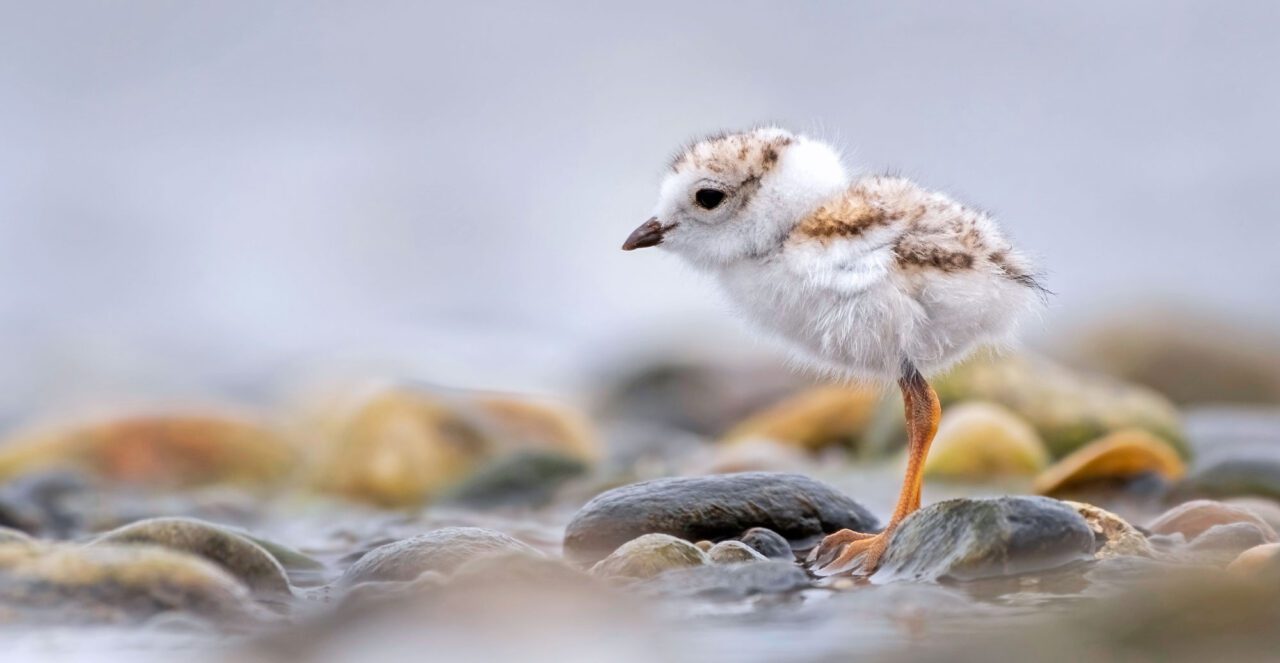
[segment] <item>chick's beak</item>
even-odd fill
[[[675,225],[663,226],[655,216],[633,231],[624,243],[622,249],[628,251],[636,249],[655,246],[662,243],[665,233]]]

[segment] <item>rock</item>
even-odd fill
[[[410,581],[429,570],[445,574],[451,573],[464,563],[477,557],[514,553],[541,556],[538,551],[511,537],[495,531],[471,527],[449,527],[380,546],[368,552],[347,569],[340,582],[347,586],[370,581]]]
[[[196,556],[154,546],[138,546],[54,544],[50,545],[0,544],[0,606],[4,606],[7,619],[45,621],[62,626],[72,623],[118,623],[134,621],[171,611],[182,611],[218,620],[243,622],[258,617],[247,588],[219,566]]]
[[[672,570],[658,576],[644,585],[644,590],[651,593],[675,597],[692,597],[717,600],[736,600],[762,594],[775,594],[800,591],[811,586],[812,582],[806,573],[793,563],[766,560],[728,565],[718,565]]]
[[[420,505],[466,477],[492,456],[498,444],[492,432],[478,416],[466,412],[458,403],[428,391],[404,386],[387,386],[342,393],[315,402],[316,413],[304,416],[297,435],[319,446],[308,482],[318,490],[388,507]]]
[[[559,453],[531,451],[504,456],[484,466],[458,486],[446,492],[441,498],[443,502],[476,509],[486,509],[504,507],[541,507],[549,503],[559,487],[567,481],[585,473],[588,467],[580,460]]]
[[[1093,505],[1077,502],[1063,501],[1078,512],[1085,520],[1094,534],[1096,543],[1095,558],[1106,559],[1123,556],[1153,557],[1156,553],[1146,537],[1132,525],[1117,515]]]
[[[578,563],[593,563],[626,542],[647,533],[662,533],[691,541],[728,539],[754,527],[768,527],[791,541],[814,541],[823,534],[846,528],[873,532],[879,528],[876,519],[858,503],[829,486],[803,475],[768,473],[743,473],[702,477],[657,479],[617,488],[598,495],[579,510],[566,528],[564,547],[566,557]]]
[[[831,447],[857,449],[862,434],[870,422],[881,399],[880,391],[872,389],[836,386],[824,386],[810,389],[788,397],[752,415],[735,426],[723,438],[723,444],[735,444],[747,441],[764,439],[782,443],[808,451],[816,451]]]
[[[699,351],[696,359],[685,360],[676,358],[641,365],[628,374],[620,376],[608,387],[600,409],[600,418],[616,422],[632,422],[655,427],[692,432],[704,436],[719,436],[752,413],[801,388],[805,384],[793,371],[782,365],[752,360],[705,360],[706,353]]]
[[[33,543],[35,540],[23,531],[5,527],[0,527],[0,545],[14,543]]]
[[[31,471],[4,482],[0,489],[0,526],[10,527],[49,538],[66,538],[82,527],[88,515],[76,499],[90,494],[94,504],[101,502],[104,487],[95,485],[91,477],[82,471],[50,468]]]
[[[217,564],[244,583],[256,596],[277,599],[293,596],[285,571],[276,559],[260,546],[239,534],[213,524],[186,518],[154,518],[133,523],[99,536],[92,544],[115,546],[133,544],[155,545],[195,555]]]
[[[709,455],[694,459],[680,475],[728,474],[746,472],[787,472],[805,474],[815,466],[813,457],[802,449],[771,440],[758,438],[713,447]]]
[[[262,548],[276,560],[285,571],[291,584],[304,587],[314,586],[324,584],[326,567],[323,563],[291,547],[270,540],[257,537],[247,532],[238,529],[228,528],[232,532],[245,538]]]
[[[908,517],[893,535],[880,567],[873,579],[931,581],[942,579],[968,580],[1038,571],[1092,558],[1095,546],[1094,534],[1089,524],[1070,506],[1049,497],[1009,497],[948,500],[928,505]]]
[[[1275,542],[1274,533],[1270,536],[1253,523],[1243,522],[1215,525],[1194,539],[1187,548],[1188,552],[1199,561],[1224,565],[1235,559],[1242,552],[1254,547]]]
[[[1267,523],[1250,510],[1210,500],[1195,500],[1178,505],[1155,519],[1147,527],[1153,534],[1180,534],[1188,541],[1193,541],[1212,527],[1237,523],[1247,523],[1255,526],[1269,542],[1278,541],[1277,532]]]
[[[715,544],[713,542],[706,540],[697,541],[694,545],[698,548],[704,552],[709,552]]]
[[[1032,490],[1043,495],[1059,495],[1071,490],[1083,489],[1090,483],[1103,483],[1137,479],[1154,476],[1166,481],[1178,480],[1185,472],[1185,467],[1176,451],[1160,438],[1141,430],[1129,429],[1115,432],[1092,442],[1062,459],[1036,477]]]
[[[1237,508],[1242,508],[1254,514],[1271,526],[1275,530],[1280,534],[1280,503],[1269,499],[1261,498],[1242,497],[1223,500],[1224,503]]]
[[[1034,475],[1049,465],[1049,455],[1034,428],[1005,407],[992,403],[971,401],[953,407],[945,411],[924,468],[926,476],[965,480],[979,480],[1008,475]]]
[[[476,403],[486,421],[497,429],[494,436],[498,442],[500,452],[541,452],[549,455],[573,459],[584,465],[598,461],[603,455],[598,436],[584,414],[564,405],[540,400],[500,396],[485,396],[477,399]]]
[[[718,564],[732,564],[756,561],[763,561],[768,558],[740,541],[728,540],[716,544],[709,550],[708,555],[712,562]]]
[[[1227,571],[1245,575],[1256,575],[1263,574],[1280,575],[1280,543],[1268,543],[1252,547],[1240,553],[1238,557],[1228,565]]]
[[[779,560],[794,561],[796,556],[786,539],[774,531],[761,527],[757,527],[747,530],[737,539],[749,546],[767,558]]]
[[[1245,496],[1262,497],[1280,501],[1280,458],[1260,456],[1256,457],[1225,457],[1196,469],[1179,488],[1186,493],[1205,497],[1220,498]]]
[[[669,535],[655,533],[643,535],[622,545],[590,569],[590,574],[601,577],[649,578],[672,569],[710,564],[708,555],[689,542]]]
[[[993,402],[1006,407],[1035,428],[1053,458],[1065,456],[1085,444],[1109,433],[1129,428],[1145,430],[1167,441],[1183,457],[1188,453],[1178,412],[1172,403],[1154,391],[1103,376],[1080,373],[1039,357],[1024,354],[972,359],[932,382],[945,411],[954,403],[976,400]],[[905,430],[900,396],[886,399],[868,435],[868,446],[894,448],[905,443]]]
[[[226,415],[165,414],[132,417],[21,435],[0,445],[0,479],[52,468],[80,470],[116,481],[140,485],[169,488],[221,482],[234,482],[255,486],[273,483],[289,474],[296,466],[296,454],[280,434],[258,421]]]

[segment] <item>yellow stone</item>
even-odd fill
[[[113,480],[157,487],[177,487],[222,482],[233,482],[256,485],[273,482],[289,474],[296,466],[296,453],[283,436],[265,423],[246,417],[224,414],[171,413],[126,417],[36,431],[19,435],[0,445],[0,478],[8,478],[30,471],[58,467],[70,467],[88,471]]]
[[[1091,442],[1065,457],[1036,477],[1033,487],[1038,494],[1050,495],[1069,487],[1089,480],[1128,477],[1146,473],[1154,473],[1169,480],[1176,480],[1185,474],[1186,468],[1178,453],[1164,440],[1148,432],[1137,429],[1125,429],[1110,434]]]
[[[948,409],[944,414],[924,469],[927,476],[955,479],[982,479],[996,476],[1019,475],[1034,475],[1049,464],[1049,454],[1042,441],[1032,426],[1005,407],[989,402],[972,401]]]
[[[831,446],[854,447],[874,415],[881,396],[879,392],[870,388],[827,386],[814,388],[789,397],[743,420],[724,436],[724,442],[731,444],[760,439],[769,439],[813,452]]]
[[[484,396],[475,401],[487,417],[500,429],[498,439],[509,450],[526,450],[555,451],[586,462],[597,462],[603,455],[598,435],[586,417],[580,412],[563,404],[509,396]]]

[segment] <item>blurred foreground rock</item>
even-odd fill
[[[516,539],[495,531],[473,527],[449,527],[381,546],[368,552],[347,569],[341,580],[342,584],[349,586],[357,583],[373,581],[411,581],[426,572],[451,573],[465,563],[480,557],[509,554],[520,554],[541,557],[541,553]]]

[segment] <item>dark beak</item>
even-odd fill
[[[659,245],[663,241],[665,232],[674,226],[664,227],[655,216],[633,231],[621,248],[626,251]]]

